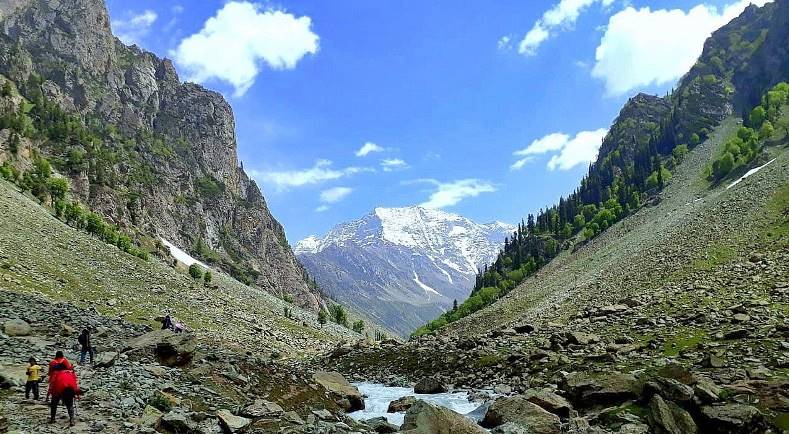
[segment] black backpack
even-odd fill
[[[83,334],[81,334],[78,339],[79,344],[84,347],[87,346],[87,335]]]

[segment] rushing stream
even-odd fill
[[[365,397],[365,409],[348,414],[356,420],[363,420],[381,416],[385,416],[390,423],[400,426],[404,420],[404,413],[387,413],[388,406],[392,401],[405,396],[412,395],[422,400],[446,407],[456,412],[464,415],[476,421],[480,419],[482,415],[477,414],[473,411],[479,407],[482,403],[469,401],[467,392],[458,392],[434,394],[415,394],[413,388],[385,386],[381,384],[365,383],[355,383],[359,390]]]

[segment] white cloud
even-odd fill
[[[262,10],[259,5],[245,1],[230,1],[217,11],[216,15],[208,19],[200,31],[182,40],[176,49],[171,53],[178,65],[186,71],[188,80],[201,83],[213,79],[225,81],[234,87],[236,96],[241,96],[252,86],[259,72],[261,61],[274,70],[293,69],[304,56],[317,53],[319,38],[311,29],[312,23],[311,18],[307,16],[297,17],[292,14],[277,10]]]
[[[605,7],[610,6],[614,0],[562,0],[543,14],[541,18],[537,20],[521,41],[519,45],[519,53],[529,56],[536,54],[537,50],[541,44],[560,30],[571,28],[576,21],[583,10],[595,3],[600,3]]]
[[[390,172],[394,171],[407,169],[409,166],[404,160],[397,158],[391,159],[383,159],[381,162],[381,167],[384,172]]]
[[[366,142],[360,149],[355,152],[356,157],[362,157],[366,156],[371,153],[376,152],[382,152],[386,149],[376,144],[371,142]]]
[[[353,189],[348,187],[334,187],[329,189],[325,190],[320,193],[320,198],[321,202],[328,203],[335,203],[340,201],[352,193]]]
[[[324,212],[330,209],[330,207],[326,205],[319,205],[315,210],[315,212]]]
[[[264,185],[272,185],[276,190],[281,191],[291,188],[319,184],[328,181],[342,178],[362,172],[368,172],[373,171],[373,169],[361,167],[350,167],[339,169],[332,168],[332,162],[328,160],[318,160],[313,167],[303,169],[279,171],[259,171],[251,170],[250,173],[253,177],[261,179]]]
[[[687,11],[679,9],[664,9],[652,10],[648,7],[637,9],[629,7],[611,16],[596,52],[592,76],[604,81],[608,95],[620,95],[636,88],[654,84],[659,85],[675,81],[691,68],[702,51],[704,42],[712,32],[739,15],[751,1],[742,0],[730,4],[721,9],[711,6],[700,4]],[[754,0],[753,4],[762,5],[768,0]]]
[[[512,48],[512,43],[511,36],[507,35],[505,35],[500,38],[497,43],[497,46],[499,50],[508,50]]]
[[[591,162],[596,158],[598,150],[607,131],[605,128],[591,131],[581,131],[573,137],[563,133],[552,133],[535,140],[526,148],[516,151],[512,155],[523,157],[510,166],[510,170],[520,170],[537,155],[548,153],[554,153],[547,164],[548,170],[567,170],[579,164]]]
[[[428,200],[419,205],[428,208],[442,208],[452,206],[469,197],[476,197],[483,193],[494,192],[498,189],[493,184],[487,181],[476,179],[464,179],[443,183],[433,179],[424,179],[417,181],[433,184],[435,187]]]
[[[123,42],[129,45],[136,44],[140,44],[141,39],[145,37],[150,31],[151,27],[156,21],[158,17],[157,13],[152,10],[146,10],[138,14],[131,14],[128,19],[111,20],[111,26],[114,34]]]

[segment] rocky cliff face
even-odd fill
[[[322,238],[310,237],[298,243],[295,250],[299,258],[321,286],[337,299],[348,305],[355,306],[391,329],[406,335],[428,320],[451,308],[454,300],[462,302],[469,294],[479,267],[493,259],[501,248],[505,237],[512,234],[514,226],[502,223],[479,224],[459,215],[417,207],[401,208],[377,208],[371,213],[357,220],[338,225]]]
[[[127,47],[111,34],[108,13],[102,0],[0,0],[0,73],[24,89],[40,88],[44,99],[75,115],[95,132],[95,139],[88,143],[58,143],[53,140],[29,144],[52,161],[55,168],[69,177],[74,195],[118,224],[164,238],[207,262],[223,268],[241,280],[252,282],[277,295],[291,294],[302,307],[318,308],[320,296],[305,283],[304,271],[291,252],[280,224],[272,217],[256,184],[239,168],[232,109],[220,94],[190,83],[181,83],[171,62],[135,47]]]

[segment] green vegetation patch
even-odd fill
[[[666,340],[664,347],[663,354],[668,357],[673,357],[678,355],[682,352],[686,350],[695,348],[705,339],[707,335],[706,331],[698,329],[688,329],[684,330],[680,330],[675,334]]]
[[[703,252],[699,258],[695,259],[692,263],[692,269],[695,270],[706,271],[714,269],[718,266],[729,262],[736,256],[736,252],[730,245],[716,244],[711,245]]]

